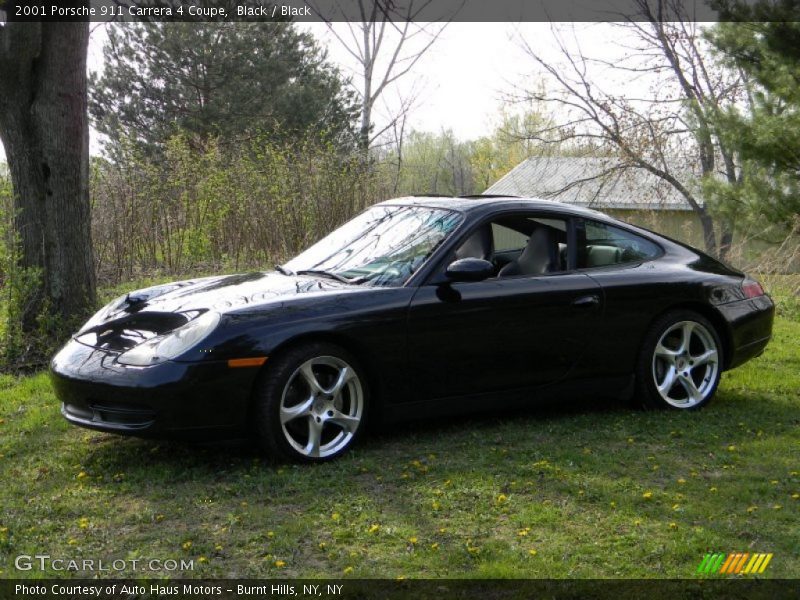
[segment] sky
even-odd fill
[[[555,58],[557,51],[553,43],[549,23],[449,23],[436,42],[411,71],[384,94],[389,106],[378,106],[375,118],[377,130],[386,123],[400,98],[414,96],[416,100],[410,113],[408,126],[416,130],[436,132],[449,128],[461,139],[473,139],[489,133],[498,122],[503,106],[515,90],[535,83],[540,79],[531,58],[525,55],[521,40],[526,40],[536,51]],[[328,50],[330,60],[339,66],[344,74],[353,74],[357,63],[322,23],[306,23],[298,25],[309,30]],[[619,30],[603,22],[577,25],[582,46],[601,54],[608,54],[611,41],[619,36]],[[93,24],[88,56],[89,71],[97,71],[103,68],[102,46],[106,37],[104,25]],[[101,152],[101,144],[95,131],[90,132],[90,151],[94,156]],[[344,38],[348,34],[346,24],[336,23],[337,32]],[[4,160],[4,154],[0,146],[0,160]]]

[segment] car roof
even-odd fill
[[[563,213],[594,218],[612,219],[607,215],[595,210],[546,199],[528,197],[481,195],[455,197],[432,195],[416,195],[397,198],[381,202],[378,206],[402,205],[407,206],[423,206],[432,208],[447,209],[467,213],[489,213],[499,208],[515,210],[539,210]]]

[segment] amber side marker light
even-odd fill
[[[228,367],[231,368],[256,367],[262,365],[266,362],[267,358],[266,356],[262,357],[249,358],[231,359],[228,360]]]

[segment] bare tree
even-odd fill
[[[397,122],[403,120],[413,104],[413,98],[401,99],[400,107],[385,126],[373,132],[373,113],[378,100],[390,86],[409,73],[439,38],[447,24],[439,21],[419,23],[414,20],[428,12],[434,0],[356,0],[360,22],[345,21],[342,26],[348,31],[339,31],[330,20],[326,20],[330,33],[357,62],[359,69],[356,88],[361,101],[360,146],[365,153],[382,134],[394,128]]]
[[[599,177],[607,177],[627,170],[642,169],[658,177],[678,192],[693,210],[702,225],[706,251],[724,258],[732,241],[733,222],[722,216],[716,224],[699,193],[701,179],[711,177],[722,177],[735,184],[741,176],[734,152],[715,133],[710,117],[725,107],[742,100],[745,87],[740,75],[719,65],[710,54],[697,23],[692,22],[681,3],[668,0],[635,0],[640,16],[615,25],[625,31],[617,45],[624,52],[618,61],[587,56],[581,47],[574,29],[571,41],[554,27],[553,32],[563,60],[557,64],[544,58],[531,44],[523,41],[526,52],[543,70],[548,81],[556,89],[548,91],[537,90],[522,94],[526,100],[536,100],[550,105],[558,121],[529,134],[543,143],[593,142],[613,156]],[[647,90],[641,98],[630,92],[644,86]],[[606,91],[605,86],[614,87],[615,91]]]
[[[0,28],[0,137],[7,154],[14,191],[15,229],[20,241],[20,266],[40,274],[25,306],[21,308],[22,331],[30,334],[43,333],[39,328],[45,322],[46,334],[58,335],[58,330],[92,307],[96,295],[90,231],[89,202],[89,167],[86,66],[89,23],[38,23],[8,22]],[[5,6],[7,11],[13,11],[13,2]]]

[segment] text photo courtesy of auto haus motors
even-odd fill
[[[367,418],[389,421],[442,415],[569,395],[582,388],[600,395],[635,395],[646,407],[685,411],[699,409],[712,399],[723,372],[761,354],[770,339],[775,306],[756,280],[692,248],[594,212],[548,201],[507,197],[436,198],[405,197],[375,205],[273,271],[176,282],[123,294],[93,316],[51,362],[53,382],[65,418],[76,425],[114,433],[142,436],[236,437],[253,432],[270,455],[308,462],[329,460],[346,452],[364,431]]]

